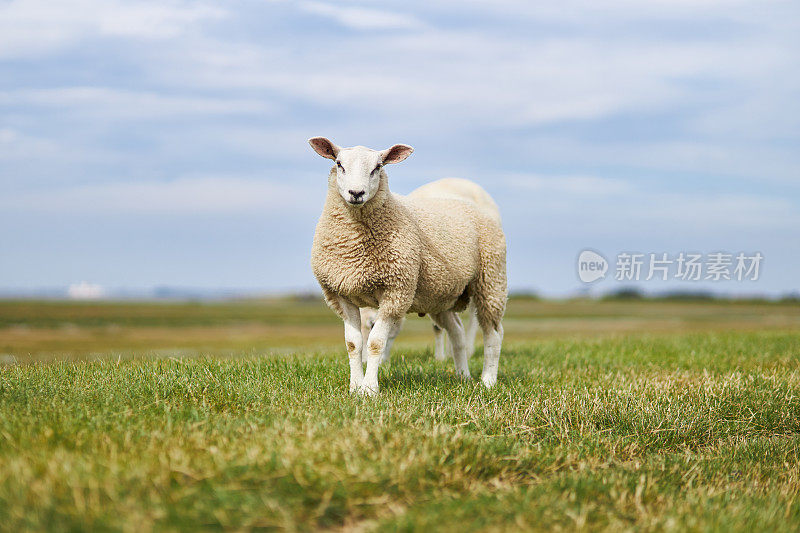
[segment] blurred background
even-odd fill
[[[325,193],[328,164],[311,151],[305,139],[323,134],[343,146],[360,144],[379,149],[401,141],[415,146],[414,156],[389,170],[391,189],[403,194],[430,180],[454,175],[480,182],[500,204],[509,243],[509,278],[512,291],[554,297],[602,294],[622,288],[612,277],[587,286],[576,276],[575,259],[587,247],[612,260],[621,251],[664,253],[760,252],[764,257],[758,281],[640,282],[642,291],[710,291],[718,295],[783,297],[797,293],[800,256],[800,6],[791,1],[569,1],[543,5],[519,1],[400,2],[164,1],[153,2],[24,0],[0,2],[0,293],[7,297],[204,297],[318,292],[309,266],[310,244]]]

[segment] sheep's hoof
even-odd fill
[[[497,377],[495,376],[485,375],[481,377],[481,378],[482,383],[489,389],[490,389],[495,385],[497,381]]]
[[[356,394],[360,392],[362,386],[362,382],[354,380],[351,380],[349,388],[349,392],[353,394]]]
[[[469,372],[468,368],[466,368],[462,370],[456,369],[456,373],[457,377],[464,381],[471,381],[472,377]]]
[[[363,383],[359,389],[358,393],[362,396],[369,397],[373,397],[377,395],[379,391],[377,382],[371,385]]]

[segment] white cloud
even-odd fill
[[[619,212],[627,219],[629,225],[634,221],[655,225],[674,231],[680,229],[687,232],[707,232],[721,235],[732,230],[747,231],[784,229],[787,224],[800,224],[800,215],[792,202],[782,198],[765,195],[724,193],[663,193],[641,192],[632,197]]]
[[[736,179],[740,181],[753,181],[763,186],[772,183],[797,184],[800,173],[800,163],[794,150],[777,145],[750,142],[721,137],[709,139],[698,139],[687,137],[653,140],[632,141],[613,139],[595,141],[578,139],[561,135],[535,135],[515,140],[528,157],[542,164],[555,165],[567,161],[571,164],[583,167],[600,165],[639,170],[643,176],[668,172],[692,173],[707,184],[713,183],[712,179]],[[722,183],[718,186],[734,189],[734,183]]]
[[[7,210],[16,211],[56,213],[153,214],[229,214],[252,213],[267,211],[300,212],[318,212],[321,208],[324,189],[315,189],[292,183],[279,183],[262,179],[234,176],[182,177],[172,181],[151,181],[91,184],[40,191],[28,191],[4,196],[0,201],[0,207]]]
[[[623,113],[663,111],[692,102],[694,91],[688,80],[697,79],[731,83],[758,76],[766,76],[780,66],[788,64],[785,52],[778,47],[750,42],[631,42],[594,36],[575,36],[541,39],[470,30],[427,30],[408,35],[352,35],[338,38],[334,47],[310,36],[289,46],[271,48],[207,43],[193,46],[187,55],[176,55],[160,68],[160,78],[168,83],[190,82],[217,90],[271,90],[283,97],[330,109],[358,114],[369,113],[380,119],[428,120],[432,123],[497,127],[538,125],[574,120],[596,119]]]
[[[38,138],[26,135],[15,129],[11,128],[0,128],[0,161],[14,159],[22,160],[31,159],[57,157],[64,155],[58,144],[46,139]]]
[[[13,143],[17,141],[19,137],[19,133],[10,128],[2,128],[0,131],[0,144],[4,145]]]
[[[539,193],[543,192],[570,195],[590,195],[594,197],[624,193],[631,190],[631,185],[623,180],[586,175],[552,175],[530,174],[516,174],[505,178],[505,183],[511,186]]]
[[[591,24],[607,24],[610,19],[616,22],[640,21],[656,18],[674,19],[680,17],[725,19],[750,21],[755,16],[763,15],[768,8],[774,11],[784,8],[792,8],[792,0],[768,0],[762,3],[754,3],[749,0],[649,0],[645,2],[638,0],[562,0],[558,2],[530,2],[526,0],[494,0],[490,3],[483,0],[447,0],[435,3],[443,12],[456,8],[465,9],[472,13],[481,12],[490,15],[498,15],[511,16],[517,19],[534,20],[547,22]]]
[[[351,7],[318,2],[302,2],[298,5],[304,11],[329,18],[348,28],[359,30],[419,29],[424,27],[424,23],[417,18],[408,14],[370,8]]]
[[[86,38],[97,37],[120,37],[146,39],[164,39],[180,35],[190,26],[200,21],[225,17],[226,11],[210,3],[173,1],[161,2],[129,2],[118,0],[13,0],[0,3],[0,58],[22,57],[47,53]]]
[[[512,220],[511,225],[518,225],[522,220],[527,226],[558,228],[554,234],[591,239],[598,235],[613,236],[616,241],[623,242],[634,237],[652,237],[655,241],[668,236],[683,236],[687,241],[695,239],[698,235],[729,239],[741,232],[783,232],[800,224],[800,212],[795,204],[789,199],[768,194],[749,194],[718,191],[707,192],[659,190],[648,186],[606,178],[583,176],[573,182],[572,186],[559,187],[552,176],[542,180],[538,175],[525,178],[533,184],[531,195],[505,195],[497,197],[505,220]],[[610,192],[603,187],[608,184],[617,190]]]
[[[275,107],[264,100],[244,99],[234,97],[222,98],[200,97],[180,94],[176,95],[132,91],[103,87],[64,87],[55,89],[41,89],[0,92],[0,105],[13,106],[27,105],[77,109],[82,113],[93,113],[108,117],[146,118],[179,115],[204,114],[246,114],[272,112]]]

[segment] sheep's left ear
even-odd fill
[[[410,146],[402,144],[396,144],[390,148],[381,152],[382,160],[384,164],[398,163],[404,160],[409,156],[410,156],[414,149]]]

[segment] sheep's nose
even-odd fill
[[[348,191],[352,197],[356,200],[360,199],[365,193],[365,191],[364,190],[358,191],[352,190],[348,190]]]

